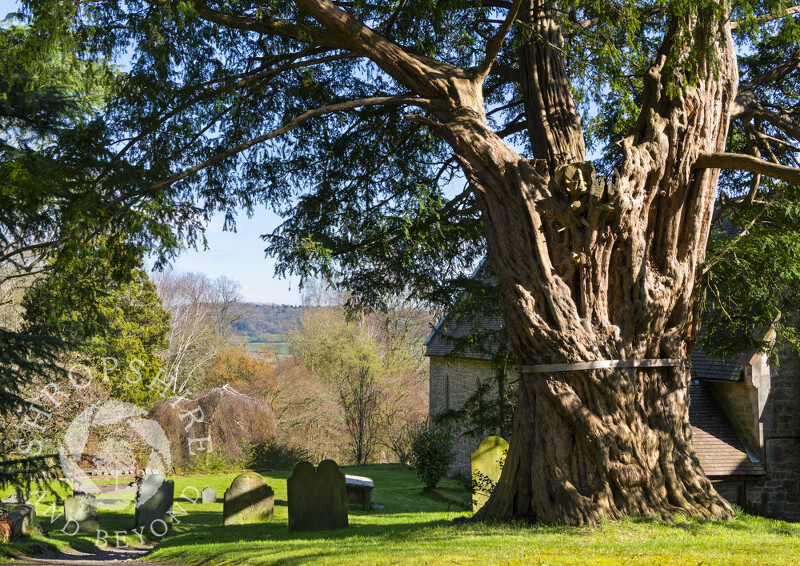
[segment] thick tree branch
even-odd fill
[[[796,49],[792,54],[790,58],[764,73],[749,83],[740,86],[740,91],[751,90],[756,88],[783,78],[791,72],[800,68],[800,49]]]
[[[356,18],[337,7],[328,0],[294,0],[298,5],[346,45],[347,49],[364,54],[388,74],[407,88],[423,97],[449,99],[456,98],[455,94],[466,94],[470,100],[454,100],[456,105],[471,107],[475,106],[474,92],[453,92],[452,85],[453,79],[458,77],[468,79],[466,72],[454,66],[419,55],[414,54],[365,25]]]
[[[756,23],[760,24],[765,23],[800,13],[800,6],[795,6],[787,8],[784,12],[770,14],[766,14],[756,17]],[[734,30],[738,28],[743,23],[739,21],[731,22],[731,29]]]
[[[520,15],[521,23],[534,31],[534,38],[519,47],[520,80],[526,112],[531,147],[536,158],[545,159],[552,173],[559,164],[585,161],[585,145],[580,117],[571,91],[566,62],[563,51],[564,40],[555,7],[549,0],[526,0],[526,4]]]
[[[487,44],[485,57],[481,64],[475,69],[474,74],[475,80],[482,82],[489,73],[495,60],[498,55],[508,33],[516,18],[523,0],[515,0],[505,19],[495,34]]]
[[[693,168],[698,169],[714,168],[746,171],[781,180],[796,183],[800,182],[800,168],[796,168],[768,162],[746,154],[722,153],[702,154],[696,159]]]
[[[346,44],[324,29],[303,29],[289,21],[263,16],[257,18],[252,16],[233,15],[220,12],[209,7],[202,2],[194,2],[193,5],[198,15],[203,19],[224,27],[284,37],[303,43],[321,46],[336,49],[347,49]],[[166,4],[166,0],[147,0],[154,5]]]

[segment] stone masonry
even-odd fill
[[[430,401],[429,410],[431,417],[450,409],[457,409],[463,406],[475,390],[480,381],[490,378],[494,375],[494,367],[489,363],[482,360],[461,359],[437,357],[430,357]],[[474,438],[461,434],[456,434],[455,446],[456,452],[456,459],[449,471],[450,475],[458,474],[470,478],[471,470],[471,454],[481,442],[482,438]],[[514,380],[517,376],[509,374],[509,381]]]
[[[767,476],[763,487],[762,502],[764,515],[800,522],[800,417],[800,359],[796,356],[782,356],[778,367],[772,367],[771,386],[762,419],[764,434],[764,447]]]

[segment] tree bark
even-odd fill
[[[550,176],[521,159],[517,168],[507,168],[504,180],[493,184],[473,173],[486,224],[490,260],[498,278],[504,315],[513,347],[521,365],[618,359],[687,358],[695,339],[696,282],[710,226],[718,170],[692,170],[697,156],[722,150],[738,80],[731,36],[725,24],[706,21],[697,14],[686,19],[693,42],[687,42],[680,55],[698,57],[698,86],[688,87],[681,71],[666,64],[678,25],[676,19],[646,80],[645,102],[636,131],[622,142],[624,158],[614,178],[601,182],[589,163],[549,163]],[[494,493],[475,518],[578,524],[636,514],[667,519],[678,513],[701,518],[730,518],[730,507],[714,490],[693,453],[688,415],[689,370],[679,367],[521,374],[517,412],[506,465]],[[572,122],[541,119],[551,129],[561,123],[571,132]],[[679,95],[667,96],[669,82],[679,85]],[[558,160],[563,153],[548,149],[545,159]],[[559,130],[546,139],[559,139]],[[709,44],[716,49],[694,49]]]
[[[585,157],[585,146],[579,116],[572,96],[564,58],[561,53],[564,45],[564,40],[560,27],[557,23],[554,3],[547,0],[526,0],[520,19],[534,31],[535,39],[520,46],[520,80],[525,106],[528,129],[532,150],[535,157],[546,160],[551,170],[558,164],[583,161]]]

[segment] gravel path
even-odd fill
[[[122,564],[126,566],[175,566],[171,563],[154,562],[141,559],[151,548],[140,548],[138,549],[100,549],[95,553],[62,553],[50,555],[45,555],[35,558],[10,559],[8,564],[14,566],[18,565],[78,566],[109,566],[114,565],[118,566]]]

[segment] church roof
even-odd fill
[[[709,478],[761,475],[765,473],[764,466],[755,458],[751,458],[744,443],[735,430],[708,385],[694,380],[691,385],[689,415],[693,433],[693,447],[703,469]]]
[[[477,321],[455,320],[451,317],[446,315],[436,326],[425,342],[427,357],[452,357],[465,359],[492,360],[491,352],[485,347],[469,343],[466,338],[472,333],[479,337],[481,333],[497,333],[503,328],[503,320],[500,315],[481,318],[479,330]]]

